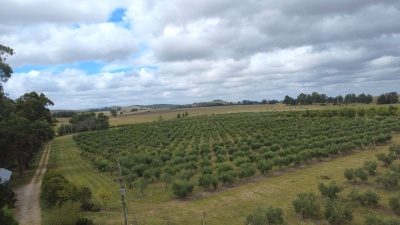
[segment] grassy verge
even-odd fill
[[[177,200],[170,191],[166,191],[163,183],[150,184],[143,194],[134,189],[127,189],[127,204],[129,220],[132,224],[135,220],[140,224],[167,224],[168,222],[178,224],[200,224],[202,214],[205,213],[207,224],[243,224],[247,215],[251,214],[257,206],[266,207],[270,205],[280,207],[284,210],[284,216],[288,224],[299,224],[299,222],[309,224],[327,224],[325,220],[320,219],[314,220],[303,220],[300,216],[295,214],[291,204],[297,193],[311,191],[320,196],[317,187],[318,183],[334,180],[345,187],[344,191],[338,195],[342,199],[347,199],[347,195],[353,188],[357,188],[367,185],[371,185],[381,198],[379,205],[375,210],[385,214],[392,215],[388,205],[388,198],[396,194],[398,190],[394,191],[389,191],[375,184],[373,176],[367,183],[359,183],[357,187],[351,182],[346,181],[343,175],[344,168],[354,168],[362,166],[365,160],[376,160],[375,154],[388,151],[388,146],[378,146],[380,147],[329,159],[322,163],[316,162],[312,165],[305,165],[298,167],[290,167],[270,173],[266,178],[261,176],[252,179],[248,182],[228,188],[224,187],[215,192],[204,192],[198,188],[187,200]],[[90,187],[93,193],[102,188],[112,193],[112,199],[107,210],[96,213],[84,213],[87,217],[92,218],[98,224],[123,224],[123,213],[119,189],[119,185],[113,181],[114,177],[107,173],[101,173],[92,167],[91,163],[80,157],[80,151],[75,145],[70,135],[56,138],[53,144],[52,158],[58,168],[65,177],[76,185],[82,185]],[[353,224],[363,224],[365,217],[372,208],[368,207],[364,208],[355,203],[350,203],[355,210]],[[396,135],[392,142],[400,142],[400,137]],[[323,218],[322,211],[319,218]]]

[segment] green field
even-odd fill
[[[290,224],[306,223],[313,224],[327,224],[321,211],[319,219],[303,220],[300,216],[295,214],[290,203],[299,192],[312,191],[320,197],[317,187],[318,183],[334,180],[345,186],[345,190],[338,196],[346,201],[348,193],[356,186],[352,182],[347,182],[343,176],[343,170],[347,167],[359,167],[367,160],[374,160],[376,153],[389,151],[387,144],[374,149],[370,146],[367,150],[348,153],[343,155],[326,158],[321,162],[316,159],[305,165],[284,167],[282,169],[276,168],[265,177],[261,175],[257,175],[245,180],[241,180],[233,185],[225,185],[214,191],[205,191],[198,187],[186,200],[179,200],[171,192],[166,190],[163,182],[157,182],[150,184],[143,194],[137,189],[128,189],[126,196],[130,223],[135,221],[142,224],[200,224],[203,212],[205,212],[207,224],[243,224],[246,217],[258,206],[266,207],[270,205],[283,208],[285,220]],[[96,213],[86,213],[88,217],[93,218],[97,224],[121,224],[123,220],[122,206],[119,194],[119,185],[112,180],[116,177],[107,172],[100,173],[94,167],[90,161],[81,157],[81,151],[76,145],[71,136],[58,137],[53,143],[52,160],[66,178],[76,184],[90,187],[94,193],[101,187],[113,193],[109,209]],[[370,179],[369,181],[361,184],[361,186],[372,186],[381,197],[379,205],[375,210],[383,214],[393,215],[389,208],[387,199],[397,191],[387,191]],[[351,203],[355,210],[355,217],[352,224],[362,224],[371,207],[361,207],[355,203]],[[391,143],[400,142],[400,137],[396,134]]]

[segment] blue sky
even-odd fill
[[[400,27],[395,21],[400,21],[400,1],[390,0],[382,2],[354,0],[343,0],[322,3],[317,0],[307,0],[302,2],[265,0],[255,1],[176,0],[166,1],[89,0],[85,1],[72,0],[67,3],[48,0],[35,0],[24,2],[9,0],[0,9],[0,43],[13,48],[16,54],[6,60],[14,69],[14,76],[3,86],[12,98],[17,98],[27,92],[35,91],[47,95],[55,104],[54,109],[78,109],[119,105],[123,106],[139,104],[170,103],[181,104],[220,99],[236,102],[242,100],[283,99],[286,94],[295,97],[302,92],[309,93],[315,91],[332,96],[349,93],[377,95],[391,91],[399,92],[400,70]]]

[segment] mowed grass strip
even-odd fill
[[[397,194],[398,189],[388,191],[374,182],[375,177],[370,177],[367,183],[360,182],[356,185],[346,180],[343,175],[344,169],[361,167],[366,160],[376,160],[375,154],[382,152],[388,152],[388,145],[370,149],[328,159],[323,162],[314,161],[308,165],[304,165],[297,167],[289,167],[269,173],[267,177],[259,176],[231,187],[221,187],[215,192],[205,192],[197,187],[193,194],[184,200],[175,199],[170,190],[166,191],[162,183],[151,184],[145,191],[143,195],[135,189],[128,189],[126,196],[130,223],[137,222],[141,224],[167,224],[168,222],[178,224],[200,224],[203,213],[205,213],[207,224],[243,224],[247,215],[251,214],[257,207],[266,207],[270,206],[281,207],[284,211],[285,220],[290,224],[328,224],[323,218],[323,212],[321,211],[318,219],[302,219],[300,215],[295,214],[291,204],[297,193],[312,191],[320,198],[320,202],[323,203],[317,188],[318,183],[334,180],[345,187],[344,191],[338,195],[341,200],[348,201],[347,195],[354,188],[363,188],[367,185],[371,187],[380,195],[381,199],[378,208],[362,207],[355,203],[348,202],[354,207],[354,219],[351,224],[363,224],[366,216],[372,208],[384,214],[392,215],[387,202],[388,198]],[[89,186],[95,194],[98,189],[103,188],[113,193],[109,210],[96,213],[87,213],[87,215],[95,220],[96,224],[121,224],[123,217],[121,199],[118,184],[114,183],[109,173],[101,173],[92,167],[90,162],[80,157],[80,151],[75,145],[71,136],[59,137],[54,141],[52,154],[56,154],[58,161],[57,165],[59,169],[67,179],[78,185]],[[400,141],[400,137],[396,135],[392,143]],[[382,170],[382,163],[378,161],[379,167],[378,172]]]
[[[93,168],[90,162],[80,156],[81,150],[76,147],[72,139],[72,135],[65,136],[56,138],[53,144],[52,154],[53,154],[56,161],[56,166],[59,171],[70,181],[76,185],[85,186],[89,187],[92,191],[94,195],[101,187],[108,191],[112,193],[116,196],[119,193],[118,184],[114,182],[111,178],[104,175]],[[112,201],[110,205],[114,205]]]

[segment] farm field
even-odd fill
[[[197,189],[193,195],[185,200],[178,200],[170,191],[166,191],[164,185],[152,185],[142,194],[137,189],[128,189],[126,194],[129,220],[138,222],[140,224],[167,224],[168,220],[172,224],[200,224],[202,213],[206,212],[206,220],[208,224],[243,224],[246,216],[253,212],[255,208],[259,206],[263,207],[272,206],[281,207],[284,211],[284,219],[290,224],[327,224],[326,220],[303,220],[300,215],[294,213],[291,202],[299,192],[312,191],[320,197],[317,188],[318,183],[333,180],[343,185],[345,189],[338,197],[345,199],[354,186],[352,182],[348,182],[343,175],[344,168],[362,166],[364,161],[376,159],[375,154],[382,152],[388,152],[388,145],[362,151],[328,159],[324,162],[314,161],[308,165],[297,167],[292,166],[284,169],[272,171],[266,177],[258,176],[248,181],[229,188],[224,188],[216,191],[207,192]],[[112,193],[112,198],[108,210],[95,213],[84,213],[88,217],[93,218],[96,224],[121,224],[123,220],[122,204],[120,198],[119,185],[113,181],[114,176],[110,176],[109,173],[100,173],[86,160],[80,157],[81,150],[75,144],[71,136],[66,136],[55,139],[52,152],[52,160],[55,160],[56,166],[67,179],[78,185],[89,186],[94,194],[99,188],[103,188]],[[391,196],[395,195],[397,191],[387,191],[380,187],[375,187],[381,197],[380,212],[391,215],[387,200]],[[366,216],[371,208],[364,208],[355,204],[355,217],[352,224],[362,224]],[[391,143],[400,143],[400,138],[397,134]]]
[[[140,160],[151,162],[150,155],[154,160],[162,151],[171,153],[159,166],[162,173],[169,170],[164,165],[178,168],[174,176],[175,180],[180,179],[189,163],[196,172],[189,180],[196,184],[203,168],[203,162],[217,172],[222,164],[231,164],[232,170],[239,175],[242,167],[258,168],[255,162],[266,159],[273,162],[274,166],[264,177],[260,171],[238,177],[232,182],[221,180],[219,186],[215,191],[196,186],[193,193],[183,200],[178,199],[170,190],[165,189],[166,183],[154,177],[148,178],[153,180],[143,191],[133,188],[127,190],[127,202],[130,221],[135,221],[141,224],[165,224],[169,222],[179,224],[199,224],[204,211],[208,224],[243,224],[246,217],[258,206],[266,207],[270,206],[281,207],[289,224],[296,224],[299,220],[308,223],[326,224],[325,219],[303,220],[292,209],[291,202],[299,192],[312,191],[320,196],[317,189],[318,183],[334,180],[347,187],[338,197],[345,199],[354,184],[345,181],[343,170],[348,167],[362,166],[365,160],[374,160],[378,152],[387,152],[388,145],[380,146],[374,149],[373,146],[387,141],[387,137],[394,131],[398,132],[399,121],[397,117],[371,117],[357,118],[316,116],[309,112],[303,112],[300,117],[295,113],[272,114],[260,113],[242,113],[231,115],[212,115],[141,124],[104,131],[80,134],[75,138],[84,151],[77,147],[71,136],[58,137],[53,144],[52,160],[66,178],[76,184],[90,187],[94,194],[100,187],[114,193],[108,210],[88,215],[93,216],[98,224],[120,224],[123,219],[118,184],[113,182],[116,174],[111,175],[109,168],[116,165],[116,152],[120,152],[126,186],[136,186],[146,175],[137,168]],[[376,189],[383,199],[379,209],[386,214],[390,214],[387,198],[394,193],[378,187]],[[352,224],[362,224],[369,208],[356,207],[355,217]],[[317,149],[323,149],[322,145],[329,145],[332,151],[328,154]],[[292,152],[306,152],[300,158]],[[397,134],[391,142],[400,142]],[[291,130],[298,133],[297,137],[290,134]],[[197,159],[192,154],[197,150]],[[337,152],[334,147],[337,141]],[[372,180],[369,185],[375,185]],[[338,128],[332,130],[328,127]],[[146,154],[140,159],[142,153]]]
[[[375,104],[358,104],[360,103],[337,106],[339,105],[326,104],[326,106],[316,105],[318,104],[310,105],[303,105],[291,106],[279,103],[273,105],[268,104],[248,105],[236,105],[228,106],[208,107],[188,108],[174,109],[151,109],[135,112],[125,112],[121,115],[120,113],[114,118],[109,111],[103,111],[110,119],[110,125],[114,126],[126,124],[130,124],[148,122],[158,121],[160,116],[165,120],[172,119],[176,118],[178,113],[180,114],[188,112],[189,116],[207,115],[216,114],[236,113],[249,112],[274,112],[297,111],[303,111],[307,109],[312,110],[338,109],[343,108],[351,108],[355,109],[362,108],[366,109],[378,106]]]

